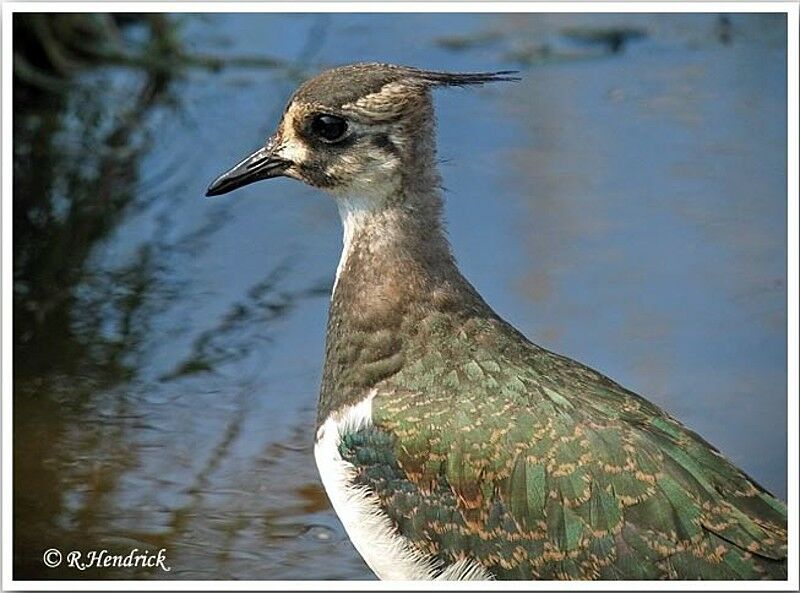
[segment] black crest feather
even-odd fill
[[[479,85],[494,82],[513,82],[522,80],[517,76],[513,76],[519,71],[509,70],[490,72],[462,73],[424,70],[420,70],[412,68],[408,68],[410,77],[434,86],[456,86]]]

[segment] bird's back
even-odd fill
[[[436,559],[443,568],[466,558],[474,559],[498,579],[786,579],[786,511],[783,505],[729,462],[709,444],[649,402],[585,366],[531,344],[515,330],[494,316],[432,316],[417,326],[417,347],[406,350],[404,369],[377,385],[372,403],[372,424],[344,435],[340,445],[341,456],[354,467],[355,483],[375,493],[397,529],[417,550]]]

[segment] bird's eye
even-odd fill
[[[313,117],[311,123],[311,132],[325,141],[330,142],[335,142],[341,139],[346,133],[348,128],[346,120],[337,116],[326,114],[320,114]]]

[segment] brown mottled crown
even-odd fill
[[[354,102],[363,97],[378,92],[386,85],[392,83],[406,83],[410,87],[423,87],[481,85],[489,82],[518,81],[518,77],[512,76],[517,71],[508,71],[469,73],[457,73],[418,69],[411,67],[380,63],[358,63],[327,70],[302,85],[292,97],[292,101],[337,107]]]

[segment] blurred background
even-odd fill
[[[274,179],[213,200],[202,197],[209,181],[268,138],[297,83],[326,67],[354,61],[386,61],[454,71],[520,69],[522,83],[441,92],[437,97],[440,151],[451,240],[464,272],[497,311],[537,343],[588,364],[652,400],[697,431],[778,497],[786,497],[786,19],[781,15],[739,14],[524,14],[159,14],[14,14],[14,578],[373,579],[350,544],[321,490],[312,456],[314,413],[322,362],[328,297],[341,247],[341,225],[332,200],[294,181]],[[67,550],[166,549],[170,573],[152,569],[47,569],[41,553],[51,547]]]

